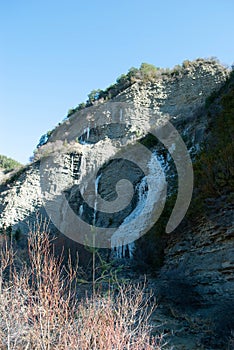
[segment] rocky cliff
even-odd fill
[[[207,97],[223,85],[228,75],[228,71],[218,63],[214,61],[197,60],[189,65],[179,76],[170,77],[166,75],[158,78],[155,82],[137,82],[119,94],[113,101],[89,108],[74,114],[54,130],[50,138],[50,142],[45,147],[41,147],[38,158],[44,158],[56,148],[63,149],[63,154],[57,163],[64,177],[64,183],[69,178],[72,184],[79,183],[78,179],[81,175],[79,167],[83,165],[81,158],[85,158],[87,172],[94,166],[98,167],[121,147],[126,145],[130,142],[143,138],[149,131],[156,119],[164,121],[171,120],[184,138],[191,152],[196,151],[205,137],[207,122],[207,115],[202,112]],[[34,215],[36,209],[41,208],[41,187],[39,173],[40,161],[31,164],[17,174],[6,184],[1,186],[1,225],[10,226],[15,230],[18,225],[25,231],[24,223],[28,216]],[[129,103],[135,112],[130,112],[126,109]],[[126,115],[122,116],[121,104],[126,110]],[[100,150],[106,149],[105,155],[100,155]],[[117,117],[113,111],[114,107],[117,111]],[[149,110],[157,117],[149,115]],[[78,143],[74,142],[79,135]],[[67,142],[69,147],[63,147]],[[108,118],[113,120],[108,123]],[[122,121],[124,117],[124,125]]]
[[[202,146],[210,136],[210,128],[212,116],[205,107],[206,101],[212,94],[218,96],[230,73],[221,65],[213,60],[198,60],[191,63],[176,76],[162,75],[154,81],[136,82],[108,102],[102,101],[73,114],[53,131],[47,143],[39,149],[36,161],[22,170],[11,179],[1,185],[0,202],[0,224],[3,231],[9,228],[14,234],[19,228],[22,234],[27,234],[28,224],[33,222],[38,214],[51,220],[50,229],[60,236],[60,245],[67,244],[80,250],[80,244],[85,242],[91,245],[89,236],[95,230],[95,237],[103,235],[94,243],[99,247],[112,247],[112,254],[118,258],[134,257],[148,268],[153,255],[157,255],[159,242],[162,238],[163,260],[157,265],[159,280],[156,290],[160,298],[176,308],[186,305],[207,319],[218,312],[223,316],[226,309],[233,305],[233,220],[230,201],[226,192],[218,200],[208,199],[209,211],[195,220],[187,219],[172,233],[157,237],[154,242],[150,241],[152,235],[157,236],[158,229],[155,223],[167,205],[166,196],[172,197],[179,191],[178,164],[172,164],[176,161],[177,141],[181,137],[187,148],[189,157],[194,161],[201,151]],[[180,204],[181,218],[175,226],[180,223],[187,209],[182,202],[188,200],[185,193]],[[172,128],[168,139],[164,136],[167,124]],[[147,261],[146,256],[151,245],[151,257]],[[161,130],[158,134],[154,134],[155,125]],[[151,231],[150,236],[143,236],[147,231]],[[216,110],[222,108],[216,103]],[[214,327],[220,327],[217,320]],[[71,239],[77,242],[76,247]],[[141,235],[141,239],[134,243]],[[135,148],[137,142],[140,146]]]

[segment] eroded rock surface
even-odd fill
[[[31,165],[6,184],[2,183],[0,189],[0,228],[12,227],[13,233],[19,228],[23,234],[27,234],[29,224],[34,222],[39,215],[51,219],[44,206],[45,192],[49,193],[50,213],[58,221],[69,226],[69,208],[89,224],[96,227],[115,228],[125,220],[137,206],[142,204],[145,199],[144,195],[148,189],[139,186],[144,177],[136,166],[131,168],[116,160],[116,167],[104,167],[109,160],[116,155],[120,158],[122,153],[130,149],[135,142],[143,139],[157,123],[171,122],[183,138],[192,159],[199,153],[201,143],[207,138],[208,117],[204,108],[206,99],[211,93],[220,89],[228,75],[228,71],[216,62],[197,60],[185,70],[180,77],[160,77],[156,82],[136,83],[121,93],[113,100],[75,113],[67,120],[55,129],[50,138],[49,143],[41,148],[41,159]],[[166,322],[164,329],[170,329],[172,342],[176,338],[175,349],[216,349],[214,334],[210,334],[210,322],[215,323],[211,331],[222,335],[221,323],[227,323],[226,327],[230,327],[230,320],[225,321],[226,310],[233,311],[234,290],[233,271],[233,209],[225,196],[213,205],[211,199],[209,215],[193,227],[189,225],[181,228],[168,236],[164,262],[157,280],[150,280],[149,286],[155,290],[165,309],[155,318]],[[134,184],[132,201],[121,215],[103,214],[96,201],[97,191],[106,200],[116,200],[116,188],[113,184],[117,183],[122,175]],[[149,142],[148,147],[150,154],[155,154],[164,171],[169,174],[172,169],[171,160],[159,144]],[[134,247],[128,244],[128,247],[117,251],[117,257],[133,256]],[[86,185],[96,171],[96,176],[92,192]],[[53,204],[61,191],[64,195],[58,206]],[[61,234],[59,242],[61,246],[70,239]],[[52,232],[59,233],[51,220],[50,227]],[[125,192],[127,201],[129,192],[125,189],[125,185],[120,185]],[[70,244],[75,249],[81,248],[70,240]],[[51,152],[55,155],[52,162],[48,161]],[[81,199],[86,191],[86,203]],[[163,182],[160,174],[159,184]],[[207,339],[203,338],[207,331]]]

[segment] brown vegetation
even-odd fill
[[[69,260],[65,267],[62,257],[56,258],[53,252],[53,243],[49,238],[45,226],[42,231],[38,224],[29,234],[28,243],[28,262],[22,261],[17,253],[13,249],[6,237],[2,240],[0,252],[0,349],[59,349],[63,350],[70,349],[93,350],[124,349],[145,350],[162,348],[162,337],[151,337],[151,328],[148,322],[153,307],[149,306],[149,298],[145,297],[144,290],[138,286],[119,286],[115,293],[110,290],[104,295],[95,295],[79,302],[76,296],[77,280],[77,267],[73,267]]]

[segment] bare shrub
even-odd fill
[[[20,269],[15,267],[14,261],[17,255],[7,243],[3,244],[0,253],[0,350],[20,349],[39,349],[48,350],[53,349],[64,350],[68,349],[95,350],[122,349],[146,350],[162,348],[162,336],[151,337],[151,329],[148,320],[153,308],[149,304],[149,297],[147,298],[143,289],[139,286],[119,286],[118,292],[109,292],[103,296],[94,296],[78,303],[76,296],[76,284],[77,267],[73,267],[70,260],[64,266],[62,257],[56,258],[53,252],[53,245],[45,228],[41,230],[40,225],[36,225],[29,235],[28,242],[29,264],[22,264]],[[4,274],[7,269],[10,271],[5,279]]]

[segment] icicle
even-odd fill
[[[134,252],[135,248],[135,243],[133,242],[129,244],[128,244],[129,258],[132,259],[133,257]]]
[[[83,205],[80,205],[79,210],[79,217],[82,217],[83,211]]]
[[[93,225],[94,227],[96,223],[96,219],[97,207],[97,201],[96,197],[94,203],[94,208],[93,221]]]
[[[74,158],[72,154],[71,159],[71,172],[73,176],[74,170]]]
[[[84,134],[86,134],[86,140],[87,142],[90,136],[90,128],[88,125],[88,127],[84,129]]]
[[[101,173],[96,179],[95,182],[95,196],[97,196],[98,192],[98,187],[100,179],[102,175]]]
[[[93,226],[95,226],[96,222],[97,206],[97,202],[98,188],[99,182],[102,174],[101,174],[96,178],[95,183],[95,192],[94,207],[93,222]]]
[[[123,117],[123,112],[121,108],[120,110],[120,121],[122,121]]]
[[[87,142],[90,136],[90,128],[89,126],[87,127],[83,130],[83,134],[81,135],[86,135],[86,137],[84,141],[83,136],[80,137],[80,144],[85,145]]]
[[[142,211],[144,207],[147,196],[147,179],[145,176],[138,185],[138,203],[136,207],[128,217],[126,217],[121,226],[126,224],[138,217]],[[126,258],[128,254],[130,259],[133,258],[133,257],[135,246],[134,242],[127,244],[126,245],[124,241],[119,241],[119,246],[115,248],[116,256],[118,258]]]
[[[137,186],[138,200],[137,205],[133,211],[125,219],[112,236],[111,238],[111,242],[115,255],[122,258],[128,256],[133,259],[135,248],[135,240],[139,237],[138,233],[142,232],[148,225],[148,220],[151,216],[152,210],[159,199],[162,201],[160,198],[162,194],[165,196],[165,183],[164,170],[167,166],[164,159],[161,155],[154,153],[148,163],[149,173],[145,176]],[[131,239],[132,243],[126,243],[130,241]],[[126,244],[126,247],[122,246]]]

